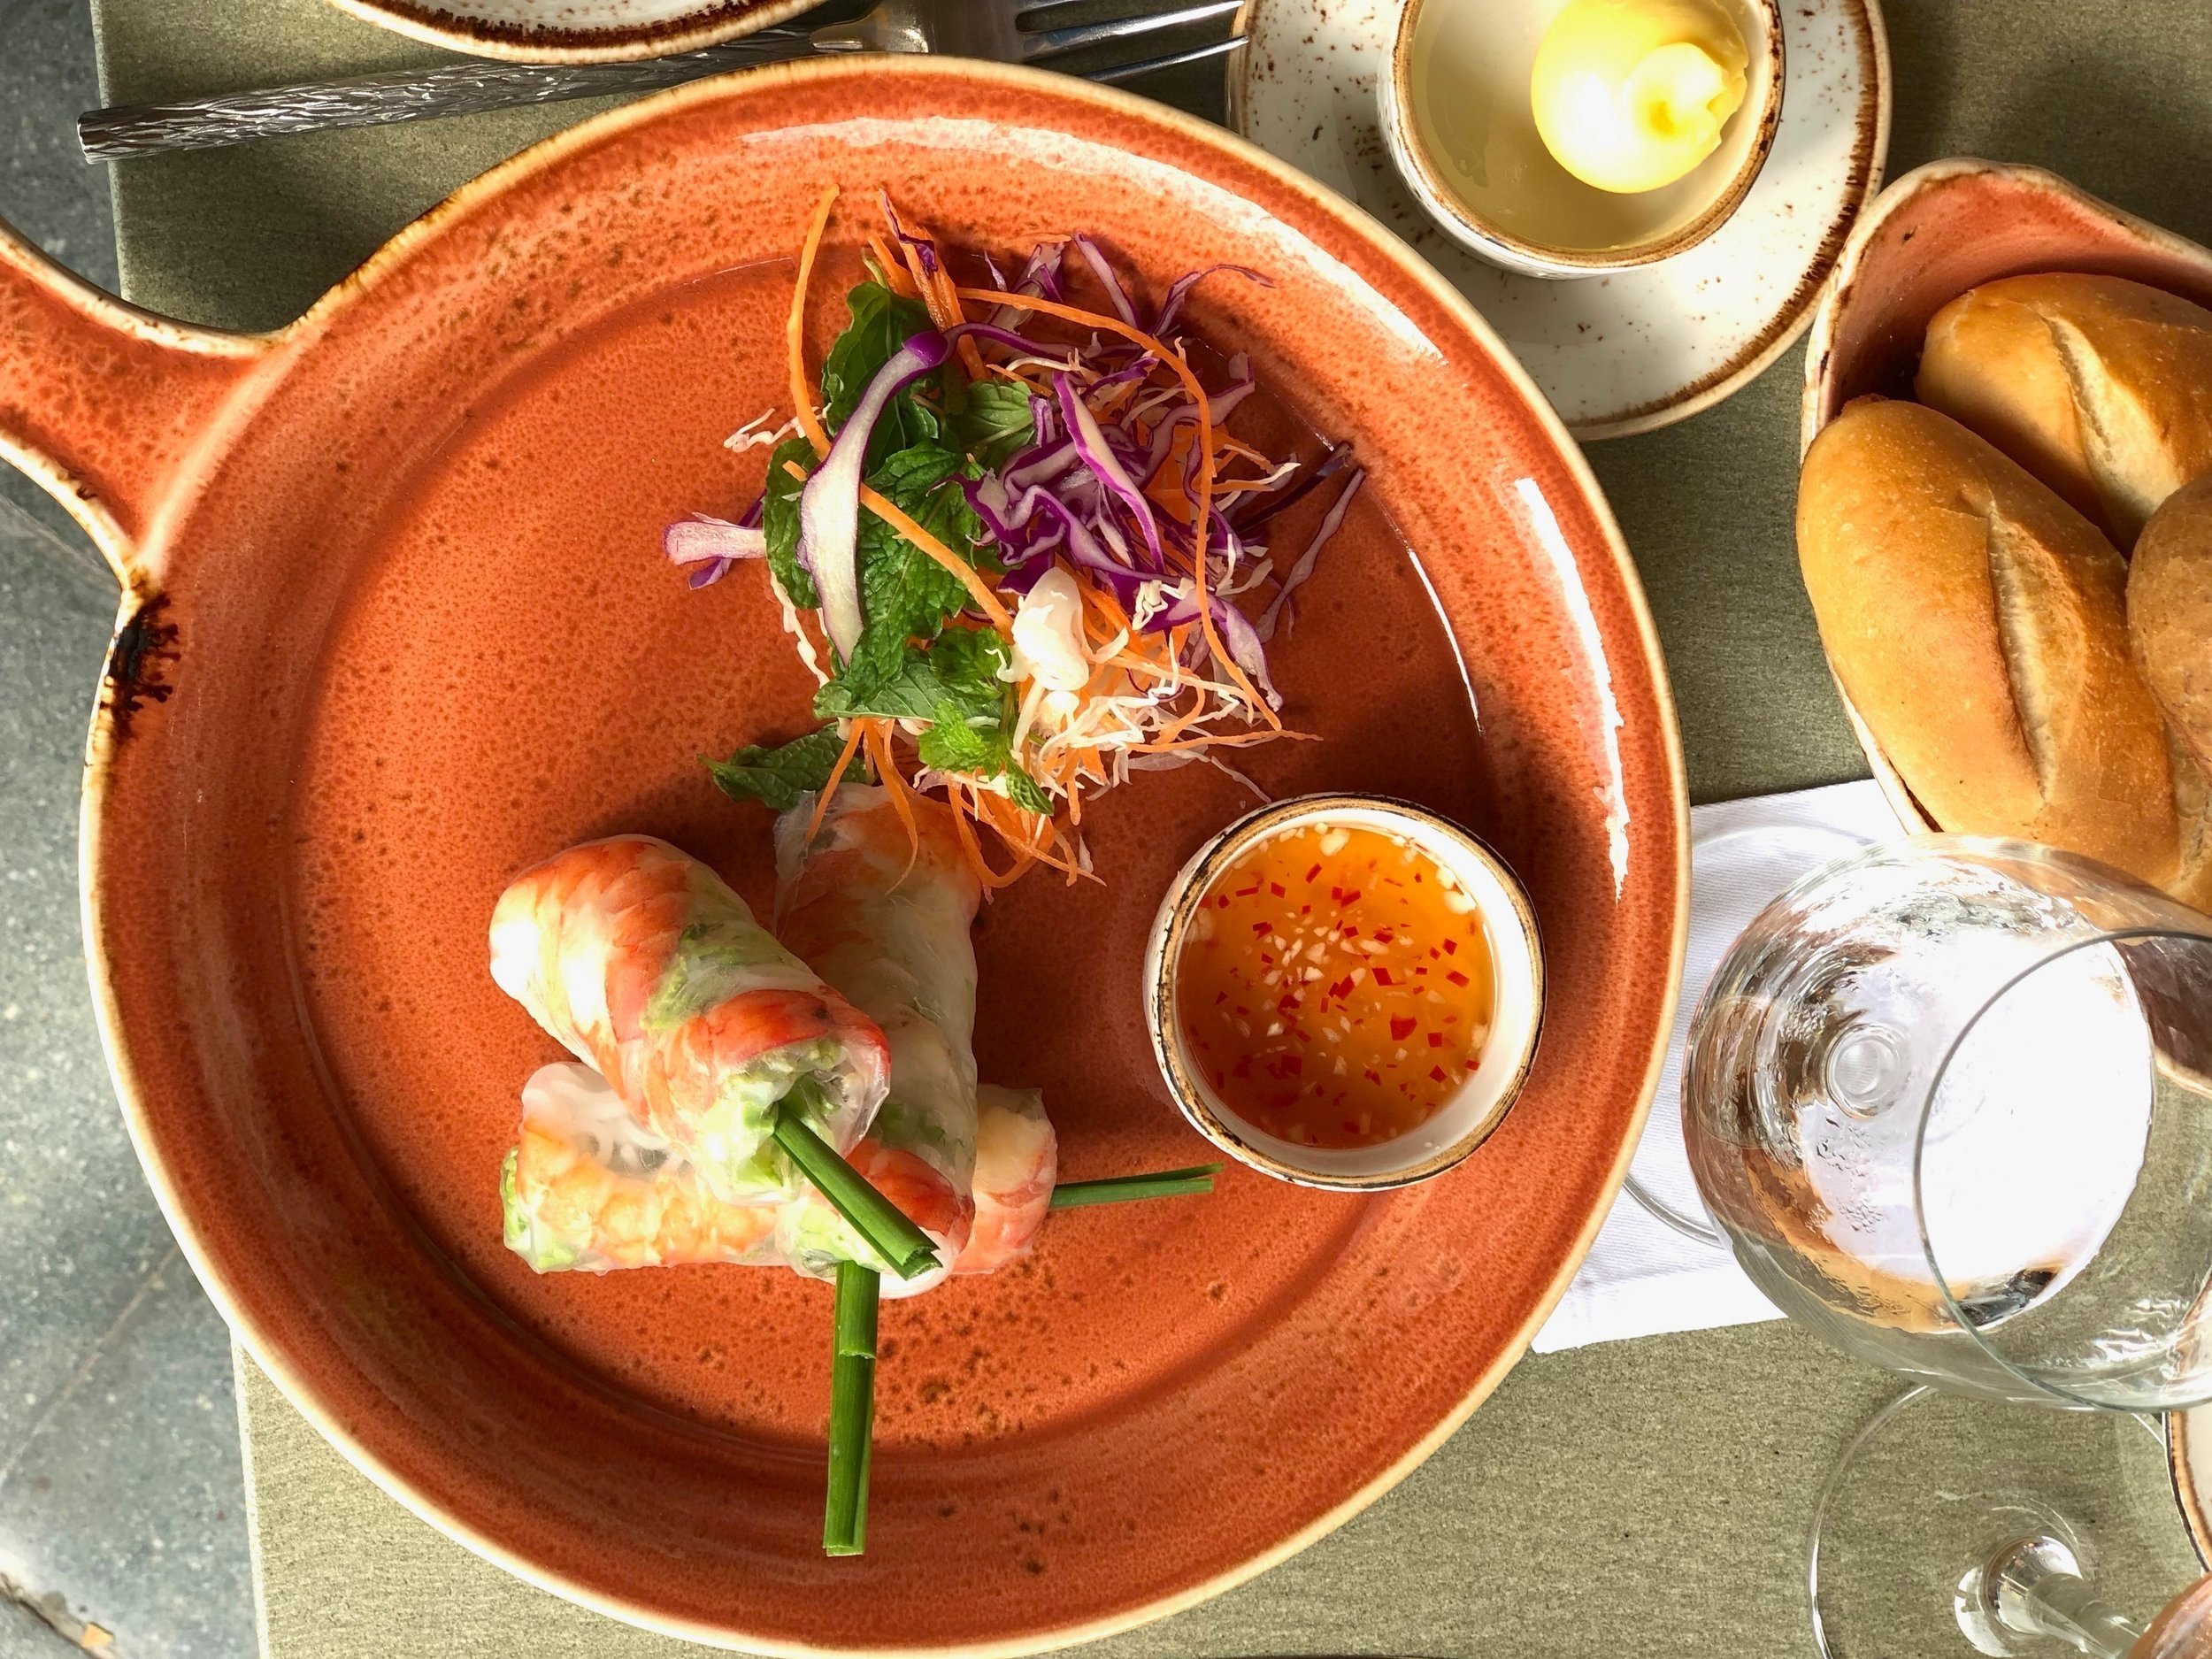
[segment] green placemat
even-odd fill
[[[1575,1655],[1778,1655],[1809,1652],[1802,1612],[1802,1535],[1818,1480],[1859,1425],[1897,1386],[1784,1325],[1663,1337],[1529,1359],[1430,1463],[1331,1538],[1239,1591],[1094,1649],[1102,1655],[1248,1655],[1317,1652]],[[1835,704],[1796,578],[1790,526],[1801,355],[1717,409],[1662,433],[1595,447],[1591,457],[1643,572],[1679,702],[1694,799],[1719,799],[1858,777],[1864,768]],[[1959,152],[2036,162],[2199,241],[2212,234],[2212,19],[2206,0],[1892,0],[1888,12],[1898,98],[1889,172]],[[153,309],[217,326],[264,328],[288,319],[408,219],[486,166],[598,106],[579,105],[315,136],[130,164],[115,170],[118,236],[126,293]],[[505,1576],[415,1520],[353,1472],[242,1359],[241,1379],[265,1647],[274,1659],[622,1658],[694,1651],[584,1612]],[[306,0],[93,0],[108,99],[133,102],[427,62],[438,56]],[[1218,76],[1200,70],[1153,89],[1186,107],[1218,116]]]

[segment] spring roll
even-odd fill
[[[969,1243],[974,1206],[971,1191],[976,1160],[977,1091],[972,1041],[977,973],[971,934],[982,887],[964,856],[946,808],[920,798],[895,802],[881,787],[840,787],[814,827],[815,801],[804,796],[777,821],[779,936],[881,1028],[891,1054],[890,1087],[871,1132],[852,1156],[856,1168],[933,1238],[942,1264],[937,1271],[905,1280],[886,1271],[884,1295],[914,1295],[937,1283]],[[841,1260],[887,1267],[849,1223],[819,1194],[807,1191],[783,1206],[776,1224],[779,1251],[796,1271],[830,1279]]]
[[[741,899],[708,867],[657,839],[622,835],[575,847],[516,879],[498,901],[490,930],[492,978],[548,1032],[608,1081],[642,1125],[670,1143],[724,1203],[777,1205],[791,1194],[795,1178],[770,1139],[785,1097],[803,1078],[819,1082],[795,1102],[810,1126],[841,1153],[849,1154],[871,1124],[888,1084],[892,1054],[879,1028],[758,925]]]
[[[1056,1181],[1056,1136],[1045,1113],[1041,1091],[982,1085],[978,1089],[978,1128],[972,1188],[975,1214],[968,1242],[950,1270],[956,1274],[986,1274],[1028,1256],[1046,1218]]]
[[[638,1122],[618,1094],[588,1066],[570,1061],[543,1066],[524,1085],[520,1137],[503,1164],[501,1184],[506,1245],[539,1272],[570,1271],[601,1273],[621,1269],[715,1262],[756,1263],[774,1261],[774,1209],[720,1203],[692,1165],[669,1141]]]

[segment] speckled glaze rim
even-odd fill
[[[538,64],[611,62],[649,58],[695,50],[737,38],[794,18],[818,5],[821,0],[707,0],[685,13],[655,21],[600,28],[536,28],[463,16],[443,6],[417,4],[412,0],[328,0],[329,4],[364,20],[406,36],[452,50],[486,58]]]
[[[1925,191],[1977,177],[2000,178],[2067,199],[2089,216],[2105,219],[2124,232],[2167,252],[2212,267],[2212,250],[2092,195],[2056,173],[2030,165],[1996,162],[1972,156],[1932,161],[1895,179],[1864,210],[1845,243],[1832,276],[1811,311],[1801,403],[1800,463],[1817,435],[1838,414],[1832,358],[1835,334],[1841,319],[1854,305],[1860,269],[1883,225],[1909,202]],[[1907,826],[1934,833],[1940,828],[1891,761],[1847,693],[1830,658],[1831,679],[1872,775]]]
[[[1450,189],[1435,168],[1412,122],[1409,88],[1414,59],[1413,39],[1425,0],[1407,0],[1399,18],[1379,94],[1382,130],[1393,158],[1418,203],[1441,227],[1477,255],[1525,274],[1556,277],[1586,276],[1630,269],[1670,258],[1701,243],[1726,222],[1747,195],[1771,150],[1782,116],[1786,75],[1785,32],[1780,0],[1747,0],[1766,20],[1767,92],[1749,150],[1727,184],[1694,220],[1663,237],[1603,252],[1562,247],[1519,236],[1481,218]]]
[[[1143,993],[1148,1029],[1164,1079],[1185,1118],[1214,1145],[1256,1170],[1286,1182],[1327,1190],[1374,1193],[1404,1187],[1439,1176],[1463,1162],[1494,1133],[1522,1092],[1539,1048],[1545,1012],[1545,970],[1539,923],[1521,882],[1493,849],[1463,826],[1416,803],[1379,795],[1322,793],[1290,798],[1256,809],[1232,823],[1202,844],[1171,880],[1153,927],[1147,953]],[[1217,879],[1244,851],[1301,823],[1354,811],[1407,822],[1452,844],[1469,864],[1484,868],[1500,885],[1525,944],[1533,1007],[1526,1036],[1513,1068],[1474,1126],[1459,1139],[1416,1164],[1365,1175],[1334,1174],[1286,1160],[1245,1139],[1194,1081],[1179,1041],[1174,987],[1187,931]]]
[[[418,1517],[522,1581],[634,1626],[704,1645],[800,1659],[831,1652],[862,1659],[1017,1659],[1126,1632],[1203,1602],[1288,1559],[1357,1515],[1425,1462],[1499,1386],[1565,1293],[1609,1212],[1652,1106],[1678,998],[1688,920],[1687,785],[1679,728],[1655,623],[1626,543],[1586,458],[1517,360],[1463,296],[1369,214],[1268,153],[1223,128],[1133,94],[1037,69],[969,60],[871,57],[782,63],[743,71],[743,87],[752,94],[846,76],[958,76],[1087,104],[1202,147],[1224,150],[1340,226],[1453,319],[1486,353],[1585,499],[1613,565],[1652,686],[1676,849],[1670,958],[1642,1076],[1603,1188],[1525,1320],[1459,1402],[1394,1462],[1306,1525],[1214,1578],[1086,1624],[1003,1640],[941,1647],[835,1647],[733,1634],[583,1586],[517,1555],[455,1517],[365,1446],[215,1271],[180,1191],[147,1149],[156,1142],[106,964],[94,952],[88,964],[99,1040],[148,1182],[188,1261],[241,1345],[287,1399],[353,1467]],[[728,96],[733,76],[667,89],[564,130],[485,172],[402,229],[292,324],[265,335],[228,335],[169,324],[122,306],[123,312],[177,332],[173,344],[192,354],[246,358],[239,380],[193,450],[201,457],[217,451],[252,397],[244,388],[254,370],[375,288],[443,227],[613,132],[653,122],[674,109]],[[103,938],[102,814],[113,749],[113,711],[104,700],[95,718],[80,818],[81,916],[87,939]],[[110,549],[125,580],[124,623],[155,580],[126,543]]]

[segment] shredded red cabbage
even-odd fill
[[[1024,300],[1065,302],[1071,250],[1115,317],[1137,329],[1143,309],[1095,238],[1080,234],[1036,244],[1012,278],[987,256],[989,287],[1004,301],[943,330],[916,333],[877,374],[801,493],[799,554],[818,588],[823,626],[840,655],[849,659],[864,626],[856,565],[861,476],[871,436],[888,402],[918,377],[941,367],[958,342],[966,367],[1027,388],[1031,430],[1022,447],[959,483],[1002,573],[995,582],[1011,605],[1062,562],[1107,588],[1147,641],[1140,652],[1165,680],[1107,681],[1107,702],[1188,710],[1194,694],[1207,720],[1252,711],[1213,656],[1201,613],[1221,652],[1272,710],[1283,706],[1267,663],[1267,643],[1294,625],[1294,596],[1310,580],[1365,480],[1348,444],[1336,443],[1313,462],[1271,464],[1234,446],[1215,457],[1220,472],[1204,523],[1203,571],[1197,570],[1201,407],[1179,373],[1153,349],[1116,336],[1070,340]],[[737,526],[697,517],[667,529],[666,556],[703,582],[765,550],[757,502]],[[1199,283],[1217,273],[1271,288],[1266,275],[1239,265],[1217,264],[1179,276],[1163,291],[1148,332],[1186,365],[1190,354],[1176,330]],[[1342,480],[1334,499],[1294,559],[1285,565],[1263,543],[1261,530],[1332,479]],[[1216,432],[1257,389],[1252,365],[1241,352],[1226,358],[1222,386],[1206,391],[1204,413]],[[886,204],[892,234],[931,277],[946,269],[941,246],[902,225]],[[1184,764],[1190,753],[1152,753],[1133,740],[1121,770]],[[1101,721],[1126,731],[1131,714],[1114,713]],[[1164,647],[1158,636],[1184,630]]]

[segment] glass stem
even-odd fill
[[[2054,1563],[2052,1555],[2065,1552],[2053,1540],[2035,1538],[2010,1547],[1992,1566],[1990,1575],[1998,1617],[2006,1628],[2023,1635],[2061,1639],[2093,1659],[2123,1659],[2143,1632],[2139,1626],[2096,1598],[2088,1579]]]

